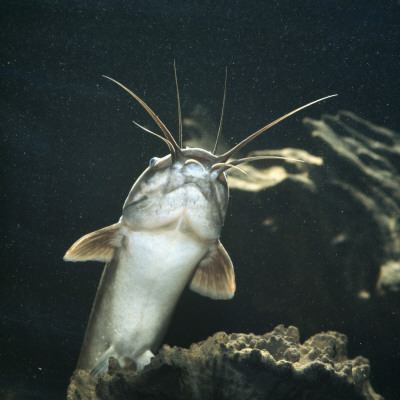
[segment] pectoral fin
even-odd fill
[[[86,261],[90,260],[108,262],[113,258],[115,248],[121,246],[123,240],[122,225],[118,223],[87,234],[74,243],[64,256],[64,261]]]
[[[213,299],[231,299],[233,296],[236,288],[234,270],[232,262],[228,254],[221,243],[218,240],[209,250],[205,256],[199,263],[190,285],[190,289],[200,294]]]

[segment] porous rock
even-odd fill
[[[348,360],[346,350],[347,336],[331,331],[314,335],[301,345],[298,329],[292,326],[286,328],[281,324],[271,332],[261,335],[218,332],[206,340],[192,345],[187,349],[164,345],[158,354],[142,372],[121,370],[115,359],[111,359],[108,373],[100,374],[96,381],[83,371],[76,371],[72,377],[68,392],[68,400],[93,399],[109,400],[122,399],[263,399],[275,400],[306,399],[347,400],[353,399],[378,400],[383,398],[374,392],[369,383],[370,366],[367,359],[360,357]]]

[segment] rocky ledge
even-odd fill
[[[122,370],[115,359],[110,359],[108,373],[101,373],[97,379],[92,378],[87,372],[80,370],[75,371],[72,377],[67,396],[68,400],[95,399],[109,400],[116,399],[261,399],[277,400],[304,399],[345,400],[352,399],[379,400],[384,399],[374,392],[369,382],[370,366],[368,360],[360,356],[348,360],[346,348],[347,340],[345,335],[332,331],[316,334],[301,344],[298,328],[291,326],[287,328],[280,324],[271,332],[261,335],[217,332],[206,340],[192,345],[187,349],[165,345],[142,372]]]

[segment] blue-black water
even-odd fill
[[[0,5],[2,97],[1,104],[2,225],[1,289],[0,392],[9,399],[62,399],[77,359],[102,267],[97,263],[67,264],[62,261],[63,252],[81,235],[117,221],[126,194],[151,157],[164,155],[167,150],[163,144],[135,128],[132,122],[147,123],[149,119],[145,112],[124,93],[100,76],[104,74],[118,79],[144,98],[173,132],[178,131],[172,63],[177,60],[183,115],[187,116],[198,103],[204,105],[217,126],[221,104],[225,66],[229,74],[223,135],[233,144],[283,113],[322,96],[339,93],[338,98],[308,110],[253,144],[253,148],[302,147],[308,139],[297,134],[303,115],[318,117],[323,113],[347,109],[378,124],[396,129],[400,126],[399,105],[399,63],[400,15],[398,1],[365,1],[359,4],[329,0],[298,3],[291,1],[240,1],[224,2],[192,1],[172,3],[161,1],[2,1]],[[252,273],[250,265],[241,265],[236,261],[243,292],[235,301],[215,304],[186,292],[165,340],[172,344],[187,345],[219,330],[232,331],[266,331],[282,321],[279,308],[265,315],[261,323],[245,294],[253,289],[246,287],[245,275]],[[393,399],[398,387],[395,377],[399,375],[399,344],[393,339],[382,352],[375,345],[380,329],[371,321],[371,330],[360,333],[351,329],[355,321],[343,321],[342,326],[330,326],[328,316],[318,330],[335,329],[350,335],[350,355],[363,354],[372,361],[372,384],[377,392]],[[304,338],[317,332],[297,323]],[[238,218],[228,214],[227,228],[223,233],[226,239],[239,233],[229,231],[229,218]],[[246,251],[257,252],[261,242]]]

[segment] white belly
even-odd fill
[[[123,366],[127,358],[137,362],[146,351],[155,351],[166,329],[174,308],[185,286],[193,273],[196,266],[208,250],[210,243],[197,241],[186,234],[178,226],[174,229],[159,231],[127,231],[124,244],[111,262],[106,266],[94,305],[78,367],[87,370],[93,370],[100,362],[104,364],[98,372],[107,368],[105,361],[111,356],[116,357]]]
[[[116,280],[115,293],[112,302],[112,323],[114,327],[115,335],[116,345],[121,347],[121,352],[128,354],[133,358],[147,349],[152,349],[159,336],[165,329],[177,301],[194,270],[196,266],[207,250],[208,246],[203,246],[177,231],[167,231],[162,234],[135,232],[130,233],[127,239],[129,243],[125,250],[121,252]]]

